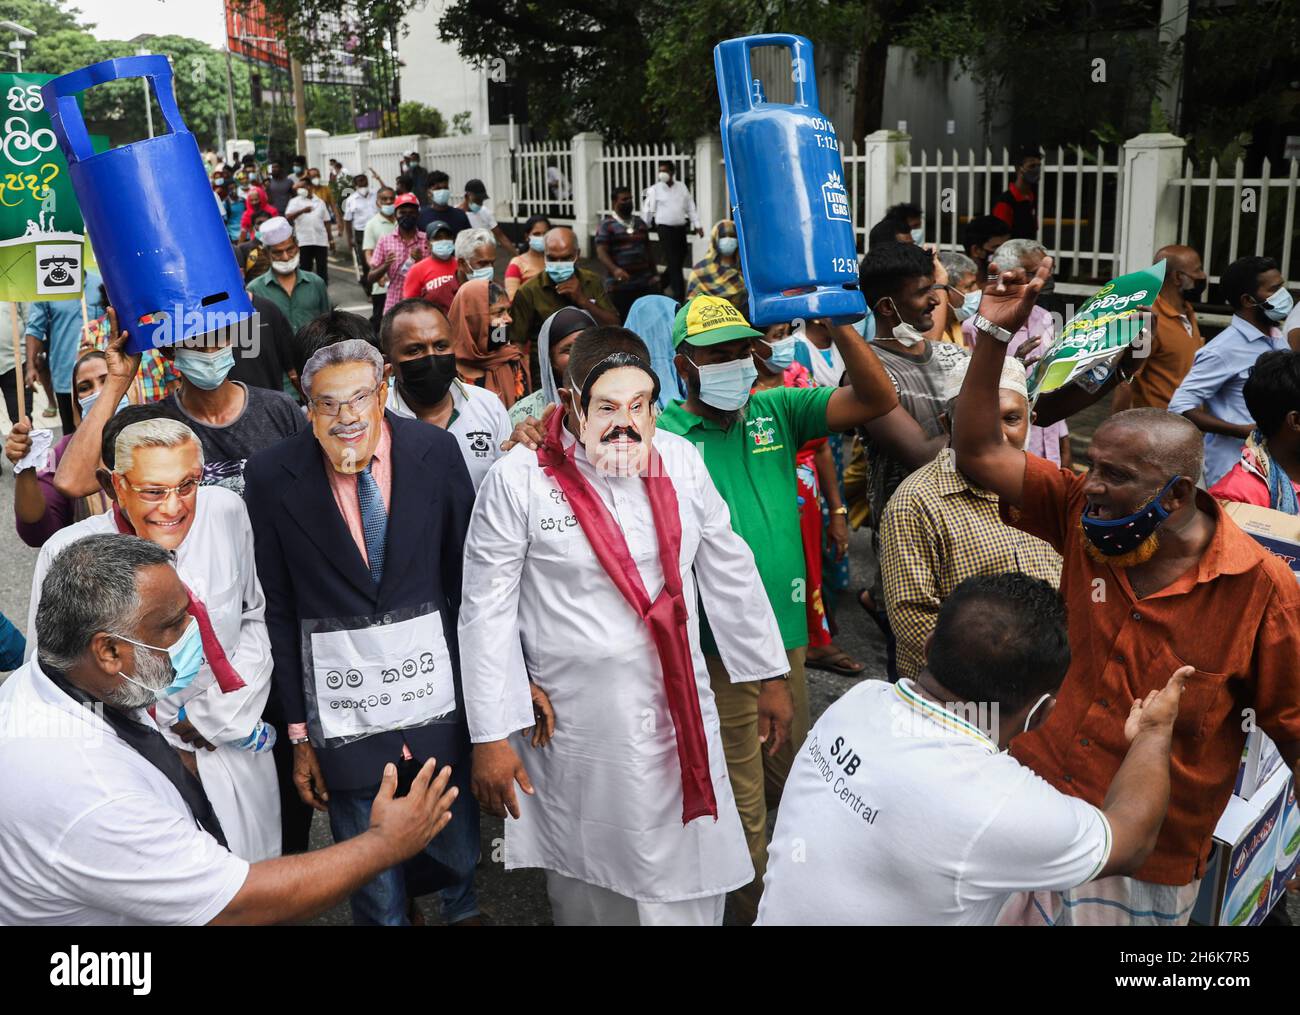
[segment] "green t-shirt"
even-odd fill
[[[801,535],[796,486],[796,459],[799,449],[809,440],[827,436],[826,406],[836,388],[777,388],[756,392],[745,408],[743,422],[728,429],[687,411],[679,399],[669,403],[657,420],[658,427],[686,438],[696,445],[716,487],[729,508],[732,527],[750,546],[787,650],[807,645],[808,635],[805,605],[807,573]],[[710,636],[702,644],[707,654],[717,655]]]

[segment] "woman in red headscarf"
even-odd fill
[[[528,390],[524,353],[509,339],[509,298],[504,289],[491,280],[476,280],[463,283],[452,302],[449,315],[459,376],[467,383],[486,388],[499,396],[507,409]]]

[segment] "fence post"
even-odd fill
[[[866,136],[864,147],[866,230],[882,219],[887,209],[896,203],[911,201],[910,160],[910,134],[895,130],[877,130]]]
[[[1124,144],[1123,193],[1118,204],[1121,219],[1119,256],[1122,274],[1150,266],[1153,253],[1162,246],[1177,242],[1179,201],[1178,189],[1169,184],[1181,175],[1185,140],[1170,133],[1139,134]]]
[[[488,188],[491,203],[495,217],[500,220],[513,219],[513,210],[510,206],[511,184],[508,126],[503,125],[491,125],[488,135],[481,137],[480,141],[483,181]]]
[[[306,132],[307,146],[307,167],[316,167],[327,174],[328,165],[322,165],[321,151],[324,141],[331,136],[329,132],[318,128],[308,128]]]
[[[571,143],[572,157],[572,186],[574,206],[574,227],[578,240],[580,252],[585,253],[598,225],[600,210],[604,205],[602,192],[603,182],[600,160],[604,151],[603,136],[595,132],[583,132],[574,136]]]
[[[697,261],[702,259],[711,241],[711,228],[717,221],[731,218],[726,189],[722,149],[720,136],[711,134],[697,138],[695,144],[695,197],[700,223],[705,233],[703,238],[691,236],[692,260]]]
[[[346,166],[353,174],[361,173],[370,174],[369,159],[369,137],[364,135],[358,135],[355,140],[355,166]],[[390,186],[394,186],[396,181],[384,181]],[[349,185],[351,181],[347,181]]]

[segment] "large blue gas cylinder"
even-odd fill
[[[107,292],[117,312],[119,327],[130,331],[129,351],[138,352],[228,328],[249,320],[253,312],[196,140],[186,127],[175,101],[172,70],[166,56],[152,55],[107,60],[51,80],[41,88],[52,127],[68,163],[70,175]],[[145,77],[161,111],[167,133],[95,154],[76,97],[91,86],[131,77]]]
[[[819,110],[812,45],[807,38],[789,34],[766,34],[723,41],[714,48],[714,62],[721,107],[720,128],[730,200],[738,234],[742,269],[749,295],[750,321],[758,326],[827,316],[848,323],[865,316],[865,300],[858,288],[857,256],[850,204],[835,127]],[[789,104],[768,102],[750,67],[751,50],[765,46],[789,47],[796,102]]]

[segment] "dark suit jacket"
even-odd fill
[[[306,722],[302,621],[328,618],[375,617],[378,625],[387,612],[433,602],[440,613],[455,675],[457,711],[445,719],[416,729],[375,733],[363,739],[317,751],[328,788],[345,790],[374,788],[381,781],[384,764],[400,760],[403,741],[420,762],[432,757],[454,765],[467,759],[469,744],[464,715],[457,641],[464,541],[475,494],[456,440],[441,428],[385,413],[391,432],[392,483],[383,580],[376,587],[333,497],[326,471],[329,466],[311,428],[255,454],[245,467],[245,500],[254,532],[257,569],[267,600],[266,614],[274,664],[274,686],[287,723]]]

